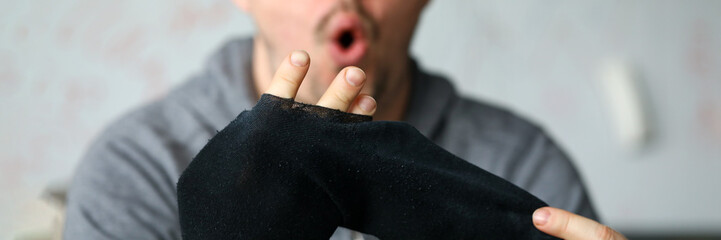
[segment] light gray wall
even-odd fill
[[[413,52],[422,65],[452,78],[458,90],[467,95],[511,108],[543,125],[570,154],[583,174],[597,207],[606,223],[627,232],[721,231],[721,186],[721,110],[721,1],[603,0],[573,1],[490,1],[436,0],[431,3],[418,30]],[[61,0],[57,1],[0,1],[0,176],[0,235],[40,229],[50,224],[46,206],[36,199],[47,184],[67,178],[93,136],[107,123],[129,109],[161,95],[200,67],[207,54],[230,36],[253,33],[252,23],[226,0],[99,1],[95,0]],[[604,63],[614,59],[628,63],[638,74],[652,129],[650,141],[639,148],[627,148],[619,143],[599,75]]]

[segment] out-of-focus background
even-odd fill
[[[412,50],[422,66],[450,77],[462,93],[510,108],[544,126],[570,154],[581,172],[604,223],[630,236],[721,236],[721,0],[639,0],[533,1],[444,0],[431,2],[422,19]],[[133,108],[159,97],[199,69],[207,56],[226,39],[253,34],[253,23],[227,0],[128,0],[122,1],[59,0],[55,1],[0,1],[0,239],[19,237],[41,239],[49,235],[62,213],[61,191],[91,140],[110,121]]]

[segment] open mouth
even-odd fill
[[[351,32],[349,31],[345,31],[338,37],[337,42],[343,49],[347,49],[351,47],[354,42],[355,38]]]
[[[354,14],[341,14],[332,19],[332,22],[330,27],[329,52],[334,61],[339,65],[342,66],[358,65],[365,55],[369,46],[364,28],[358,16]]]

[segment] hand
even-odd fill
[[[359,94],[366,80],[366,75],[362,70],[356,67],[347,67],[340,71],[324,94],[317,103],[316,105],[362,115],[374,115],[376,108],[376,101],[370,96],[363,94]],[[295,98],[298,90],[310,66],[310,56],[304,51],[294,51],[281,63],[272,80],[268,89],[265,93],[284,98]]]
[[[342,166],[351,170],[352,164],[341,165],[346,156],[343,151],[334,152],[326,150],[320,153],[321,149],[331,149],[332,139],[341,139],[341,143],[351,143],[359,141],[351,132],[351,128],[344,128],[336,125],[349,126],[344,123],[313,117],[301,111],[287,111],[272,108],[288,101],[267,100],[265,105],[260,104],[240,114],[206,144],[180,176],[176,187],[180,222],[183,239],[235,239],[239,236],[244,239],[282,239],[289,238],[312,239],[328,239],[345,217],[322,184],[324,177],[334,180],[348,178],[348,173],[325,170],[317,166]],[[369,96],[359,94],[366,80],[365,72],[355,67],[343,68],[316,105],[357,114],[372,115],[376,108],[376,101]],[[265,93],[288,99],[295,98],[300,85],[309,68],[310,58],[306,52],[295,51],[283,60]],[[332,130],[318,135],[310,134],[324,127]],[[309,127],[293,128],[293,123],[313,125]],[[350,163],[362,163],[359,157]],[[355,150],[361,148],[342,148]],[[304,137],[311,137],[306,142]],[[357,147],[357,143],[349,146]],[[331,174],[327,176],[319,172]]]
[[[592,220],[572,213],[564,210],[550,207],[544,207],[536,210],[533,215],[533,222],[536,228],[543,232],[556,237],[569,240],[623,240],[627,239],[623,235],[608,227]]]

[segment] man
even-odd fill
[[[579,216],[596,217],[585,190],[573,166],[559,148],[538,128],[506,111],[459,97],[446,79],[423,72],[408,56],[410,42],[418,19],[428,0],[307,0],[295,1],[273,0],[234,0],[237,5],[252,16],[259,30],[252,40],[236,40],[225,45],[208,62],[207,69],[162,99],[131,113],[109,127],[91,147],[79,166],[70,190],[65,237],[69,239],[180,239],[175,187],[178,177],[196,154],[214,134],[243,110],[251,108],[260,94],[266,91],[301,101],[360,114],[374,115],[375,120],[407,121],[436,143],[459,157],[510,181],[555,207],[566,209],[579,215],[553,208],[540,208],[534,216],[534,223],[540,230],[556,236],[572,239],[605,228],[590,220]],[[332,239],[346,239],[362,237],[359,233],[339,228]],[[295,49],[306,49],[307,53],[297,51],[288,56]],[[352,65],[360,68],[343,68]]]

